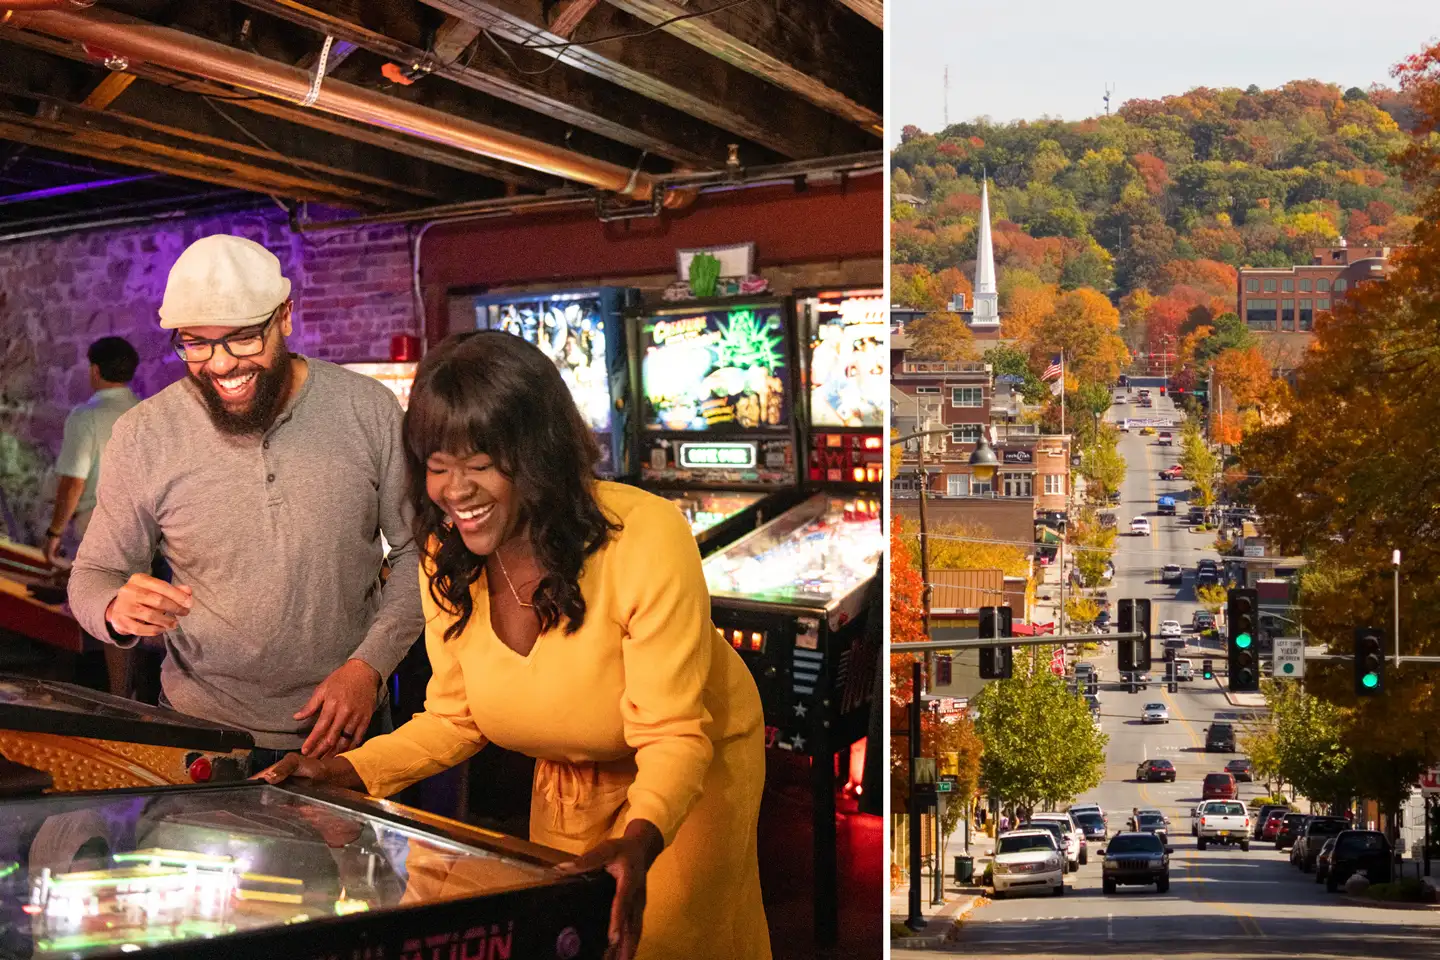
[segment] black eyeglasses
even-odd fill
[[[172,347],[181,360],[188,362],[201,363],[207,362],[213,357],[215,346],[222,346],[231,357],[238,359],[257,355],[264,352],[267,332],[288,302],[281,304],[261,326],[224,337],[211,339],[202,338],[182,339],[179,334],[172,336]]]

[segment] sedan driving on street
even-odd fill
[[[1168,842],[1168,821],[1162,814],[1153,811],[1139,813],[1134,818],[1136,832],[1159,835],[1162,840]]]
[[[1176,464],[1159,471],[1159,477],[1163,480],[1177,480],[1183,478],[1183,466]]]
[[[1165,620],[1161,622],[1159,634],[1162,637],[1179,637],[1183,635],[1183,631],[1178,621],[1172,620]]]
[[[1167,564],[1161,567],[1160,579],[1163,584],[1169,584],[1173,583],[1178,584],[1183,583],[1183,571],[1179,564]]]
[[[1000,899],[1013,892],[1050,891],[1056,896],[1064,894],[1064,859],[1052,834],[1044,830],[1019,830],[1002,834],[998,839],[992,864],[992,881],[995,899]]]
[[[1168,709],[1165,703],[1147,703],[1143,708],[1140,717],[1142,723],[1146,724],[1157,723],[1169,723]]]
[[[1169,888],[1169,848],[1162,837],[1151,833],[1119,833],[1101,853],[1104,859],[1102,870],[1102,887],[1105,894],[1114,894],[1119,885],[1143,885],[1154,884],[1158,893],[1167,893]]]
[[[1239,782],[1253,782],[1253,772],[1251,761],[1247,758],[1238,758],[1228,762],[1224,770],[1229,773]]]
[[[1143,516],[1132,518],[1130,525],[1130,534],[1135,535],[1148,536],[1152,533],[1149,518]]]
[[[1144,760],[1137,768],[1136,779],[1141,782],[1176,782],[1176,771],[1172,762],[1166,758]]]

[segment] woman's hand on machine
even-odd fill
[[[580,857],[557,866],[557,872],[573,875],[603,868],[615,878],[616,886],[609,927],[609,937],[613,956],[619,960],[633,960],[639,943],[646,897],[646,878],[648,870],[663,849],[663,836],[654,824],[646,820],[634,820],[629,823],[623,836],[602,842]]]
[[[363,783],[352,765],[347,760],[338,757],[322,760],[305,756],[300,753],[289,753],[276,763],[252,777],[270,784],[279,784],[293,777],[351,788],[363,788]]]

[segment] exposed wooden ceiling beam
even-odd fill
[[[241,109],[290,122],[302,127],[322,131],[421,160],[537,191],[560,184],[558,179],[544,177],[526,170],[389,132],[380,128],[356,123],[280,101],[241,95],[228,87],[145,64],[131,63],[129,73],[168,87],[183,85],[183,90],[202,96],[213,96]],[[0,40],[88,64],[94,63],[79,44],[42,35],[0,28]]]
[[[694,16],[696,10],[674,0],[608,0],[611,4],[652,25],[666,24],[662,29],[711,55],[792,92],[829,111],[878,134],[883,133],[882,101],[883,72],[879,34],[869,38],[845,22],[828,0],[787,0],[783,3],[750,2],[737,4],[707,16]]]
[[[441,63],[453,63],[479,35],[479,28],[455,17],[447,17],[436,32],[432,47],[433,57]]]
[[[597,5],[568,39],[557,36],[545,26],[541,0],[421,0],[429,6],[467,20],[513,43],[531,48],[514,52],[552,58],[766,146],[790,158],[807,158],[875,150],[879,134],[868,123],[861,129],[757,76],[737,69],[715,57],[698,56],[695,47],[662,31],[643,36],[625,36],[607,41],[602,38],[633,33],[645,25],[607,3]]]
[[[118,72],[111,72],[106,75],[91,91],[82,102],[82,106],[97,110],[104,110],[130,86],[136,78],[133,74]]]
[[[666,103],[658,104],[624,89],[601,84],[563,65],[556,67],[550,58],[518,51],[512,62],[485,40],[464,63],[444,58],[367,26],[346,12],[348,5],[341,0],[237,0],[244,5],[287,22],[351,41],[402,66],[428,65],[434,75],[553,120],[657,156],[699,168],[717,168],[724,163],[733,134],[708,126]],[[479,34],[479,24],[457,17],[467,24]],[[417,27],[409,32],[419,36],[424,32]]]
[[[884,5],[883,0],[836,0],[840,3],[867,20],[875,26],[883,30],[884,24]]]
[[[551,32],[560,37],[568,39],[583,20],[597,4],[600,0],[561,0],[554,10],[549,26]]]
[[[324,182],[217,157],[205,152],[162,144],[149,140],[35,117],[14,111],[0,110],[0,138],[38,147],[151,170],[231,188],[362,208],[392,207],[360,192],[340,189]]]

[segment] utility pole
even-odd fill
[[[924,930],[929,924],[922,915],[921,898],[921,886],[922,856],[920,823],[921,809],[915,780],[917,763],[920,753],[921,723],[921,695],[922,663],[917,659],[912,665],[912,696],[908,711],[909,741],[908,757],[910,766],[907,808],[909,824],[909,866],[908,917],[904,924],[912,931]]]
[[[1394,632],[1395,662],[1397,670],[1401,662],[1400,649],[1400,618],[1399,595],[1399,576],[1401,553],[1400,549],[1395,549],[1392,555],[1394,575]]]

